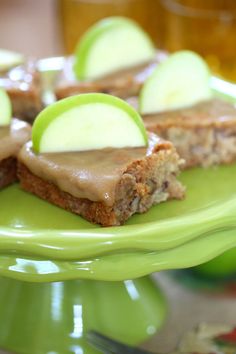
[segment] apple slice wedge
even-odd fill
[[[111,17],[102,20],[93,25],[84,35],[80,41],[76,51],[74,69],[76,76],[79,80],[84,80],[95,79],[116,71],[150,61],[155,56],[155,48],[151,40],[145,31],[136,23],[128,18],[118,17]]]
[[[44,109],[37,117],[33,125],[32,134],[33,147],[35,152],[40,153],[58,152],[91,150],[109,147],[116,148],[146,146],[148,141],[146,131],[142,120],[139,114],[126,102],[116,97],[105,94],[93,93],[88,93],[70,97],[59,101]]]
[[[5,71],[15,66],[22,64],[24,61],[24,57],[22,54],[4,49],[0,49],[0,71]]]
[[[142,114],[152,113],[157,112],[176,109],[192,105],[201,101],[211,99],[213,95],[210,85],[211,73],[205,61],[196,53],[189,51],[179,51],[169,56],[169,58],[158,66],[150,77],[146,81],[140,93],[139,100],[139,109]]]
[[[11,102],[6,92],[2,89],[0,89],[0,126],[5,126],[9,125],[12,117],[12,109]]]

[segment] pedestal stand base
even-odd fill
[[[65,354],[69,353],[82,354],[93,354],[98,353],[87,344],[84,336],[87,331],[93,329],[130,344],[136,344],[146,340],[160,328],[165,318],[166,312],[166,306],[163,296],[153,281],[147,277],[119,282],[86,281],[87,280],[52,283],[31,283],[21,282],[5,278],[0,278],[0,347],[20,354]]]

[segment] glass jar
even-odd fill
[[[174,51],[182,49],[189,49],[195,51],[204,56],[207,61],[214,72],[226,79],[236,81],[236,52],[235,48],[236,42],[236,0],[160,0],[161,6],[161,12],[163,13],[164,23],[162,42],[163,47],[170,51]]]
[[[78,41],[81,36],[89,27],[100,19],[111,16],[123,16],[131,18],[135,20],[150,34],[157,46],[159,43],[161,35],[161,22],[158,15],[160,12],[160,4],[159,0],[59,0],[59,13],[61,20],[63,38],[65,53],[69,54],[73,52]]]

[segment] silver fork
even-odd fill
[[[86,336],[87,341],[94,347],[99,350],[103,352],[101,353],[108,354],[154,354],[150,352],[145,350],[133,347],[122,343],[116,340],[110,338],[106,336],[95,331],[89,331]]]

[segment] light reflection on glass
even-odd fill
[[[22,273],[28,273],[28,272],[36,274],[43,274],[58,273],[60,270],[58,266],[54,263],[50,261],[39,261],[29,260],[18,258],[16,258],[16,263],[11,266],[9,266],[9,270],[10,270]]]
[[[72,353],[77,354],[84,354],[84,351],[81,347],[77,346],[73,345],[75,346],[71,346],[70,349],[72,352]]]
[[[25,226],[24,221],[22,219],[18,218],[14,218],[13,220],[12,218],[10,225],[8,225],[14,228],[24,228]],[[14,134],[18,134],[18,132],[21,128],[22,130],[22,124],[19,125],[19,127],[17,123],[14,127],[14,129],[12,129],[11,133]]]
[[[74,327],[73,331],[70,336],[73,338],[81,338],[83,334],[83,327],[82,310],[82,305],[78,305],[78,304],[73,306],[73,311],[74,317],[73,315],[74,321]]]
[[[39,60],[37,66],[38,64],[38,68],[41,72],[54,71],[58,71],[63,69],[65,59],[62,57],[55,57],[51,58],[48,58]]]
[[[27,91],[29,89],[29,85],[25,82],[22,82],[19,86],[20,90],[23,91]]]
[[[54,321],[60,321],[62,316],[62,309],[63,291],[63,283],[59,282],[57,282],[52,284],[52,304],[51,311],[52,317]]]
[[[9,73],[9,78],[13,81],[17,81],[22,80],[24,75],[24,71],[22,69],[16,68],[12,70]]]
[[[133,281],[131,280],[128,280],[124,281],[124,282],[126,289],[132,300],[136,300],[140,297],[138,292],[135,286]]]
[[[14,225],[12,225],[16,228],[24,228],[24,225],[20,223],[14,223]]]
[[[148,335],[153,335],[156,331],[157,330],[154,326],[150,325],[149,327],[148,325],[146,332],[147,330]]]

